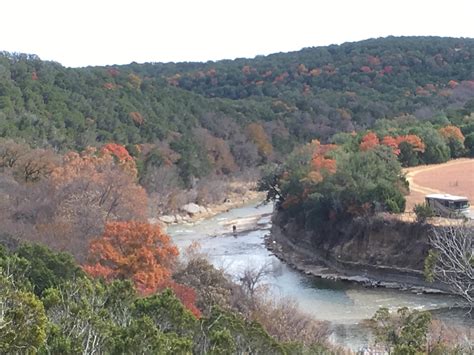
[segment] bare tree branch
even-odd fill
[[[448,285],[452,292],[460,296],[467,302],[469,307],[474,307],[474,262],[473,249],[474,229],[466,225],[453,225],[433,228],[432,234],[430,238],[430,244],[432,249],[429,256],[426,261],[426,272],[429,277],[436,279]]]

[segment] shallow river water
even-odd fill
[[[473,327],[473,321],[465,318],[461,312],[448,309],[455,304],[456,300],[452,296],[416,294],[406,291],[377,288],[367,288],[353,283],[329,281],[307,276],[290,268],[271,254],[265,247],[263,237],[269,233],[271,205],[260,206],[250,205],[220,214],[212,218],[193,224],[176,225],[168,227],[168,233],[180,248],[184,248],[194,241],[199,242],[202,251],[216,267],[223,268],[233,277],[237,278],[248,266],[257,268],[271,263],[274,273],[264,281],[271,285],[271,292],[277,297],[290,297],[296,299],[302,311],[312,315],[317,319],[330,321],[333,329],[332,339],[335,343],[357,349],[369,342],[367,330],[360,324],[363,320],[371,317],[379,307],[387,307],[392,310],[405,306],[421,310],[434,309],[437,317],[456,324],[462,323]],[[240,224],[253,218],[257,219],[257,229],[245,231],[239,230]],[[232,225],[238,225],[236,237],[232,233]]]

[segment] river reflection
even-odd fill
[[[184,248],[198,240],[202,250],[216,267],[224,269],[231,277],[238,278],[242,271],[249,266],[256,268],[270,264],[275,272],[264,281],[271,285],[270,290],[276,297],[290,297],[296,299],[302,311],[312,315],[317,319],[330,321],[334,330],[333,342],[354,348],[367,344],[367,330],[361,324],[363,320],[371,317],[379,307],[387,307],[392,310],[405,306],[414,309],[424,310],[431,309],[445,309],[455,305],[454,297],[443,295],[422,295],[405,291],[377,288],[368,288],[352,283],[326,280],[307,276],[293,270],[272,255],[266,248],[263,241],[264,235],[270,232],[269,215],[273,209],[271,205],[258,207],[251,205],[224,213],[207,220],[190,225],[169,226],[168,232],[179,247]],[[238,229],[242,222],[247,222],[252,218],[259,222],[255,229],[244,232]],[[439,318],[457,319],[463,315],[451,316],[452,311],[437,311]],[[232,225],[237,225],[237,235],[232,234]]]

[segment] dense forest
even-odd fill
[[[439,121],[447,117],[463,115],[474,109],[474,40],[430,37],[391,37],[327,47],[309,48],[291,53],[283,53],[251,59],[202,63],[153,63],[103,67],[66,68],[57,63],[41,61],[36,55],[1,53],[0,58],[0,136],[24,139],[28,143],[40,147],[50,146],[57,150],[82,149],[90,145],[113,142],[126,145],[132,154],[137,154],[135,145],[148,144],[144,154],[152,154],[153,158],[143,160],[153,167],[169,159],[177,165],[182,182],[189,186],[192,180],[211,173],[224,175],[276,159],[290,152],[295,145],[317,139],[323,142],[337,132],[350,132],[370,128],[380,119],[395,119],[410,115],[425,121]]]
[[[295,147],[315,139],[327,144],[335,133],[367,130],[388,121],[396,126],[412,120],[437,126],[453,124],[461,127],[463,118],[474,110],[474,40],[430,37],[391,37],[327,47],[309,48],[297,52],[276,54],[262,57],[203,63],[152,63],[102,67],[66,68],[57,63],[41,61],[36,55],[0,53],[0,137],[15,139],[36,148],[51,149],[56,152],[78,151],[111,143],[123,144],[137,162],[139,181],[156,203],[154,210],[160,213],[174,213],[178,206],[192,201],[204,205],[222,200],[228,192],[229,180],[255,180],[259,174],[253,169],[269,162],[281,162]],[[474,141],[469,128],[465,133],[469,146]]]

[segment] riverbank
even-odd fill
[[[404,267],[384,264],[379,262],[370,263],[354,259],[346,258],[348,254],[364,256],[359,253],[359,249],[368,247],[363,239],[373,243],[377,236],[363,233],[357,238],[361,245],[347,244],[343,237],[340,241],[340,246],[333,245],[332,248],[339,248],[338,252],[328,251],[325,244],[321,242],[321,249],[316,248],[307,240],[308,236],[301,230],[296,231],[289,228],[282,227],[273,222],[271,233],[265,237],[265,245],[276,257],[295,270],[314,277],[335,281],[343,281],[357,283],[367,287],[380,287],[392,289],[406,290],[416,293],[445,294],[449,293],[446,287],[439,283],[432,284],[425,281],[422,269],[408,264]],[[288,232],[297,239],[297,243],[289,237]],[[370,255],[367,260],[377,258],[369,251]],[[387,241],[382,241],[383,244],[387,245]],[[391,252],[389,247],[387,252]]]
[[[229,194],[221,203],[211,204],[204,206],[202,206],[192,203],[185,205],[180,208],[180,212],[172,215],[163,215],[150,219],[150,223],[160,223],[165,226],[183,223],[194,223],[211,218],[219,214],[229,211],[229,210],[239,208],[249,204],[257,204],[264,201],[267,192],[255,191],[255,184],[239,184],[238,189],[234,188],[234,190],[239,190],[239,193],[233,192]]]

